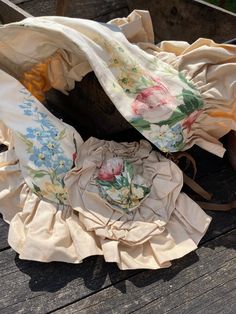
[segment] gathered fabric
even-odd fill
[[[80,146],[75,162],[75,167],[67,173],[64,181],[66,190],[69,196],[67,205],[51,201],[43,190],[39,195],[27,184],[21,169],[19,160],[14,149],[0,153],[0,211],[10,226],[8,240],[12,248],[19,253],[19,258],[44,262],[59,261],[74,263],[82,262],[84,258],[94,255],[103,255],[107,262],[116,262],[121,269],[149,268],[154,269],[170,266],[173,259],[179,258],[197,248],[197,244],[205,233],[211,220],[185,193],[180,193],[182,185],[182,172],[176,165],[153,150],[148,142],[119,143],[105,141],[91,138]],[[105,186],[110,193],[101,193],[101,186]],[[131,202],[122,202],[130,192]]]
[[[184,194],[180,193],[183,182],[182,172],[175,164],[152,149],[151,145],[146,141],[127,143],[119,143],[91,138],[84,143],[75,129],[55,117],[28,91],[15,79],[1,70],[0,81],[5,88],[1,90],[1,100],[0,109],[2,122],[0,135],[1,141],[8,149],[0,153],[0,211],[4,219],[10,224],[8,240],[12,248],[19,253],[20,258],[45,262],[58,261],[78,263],[88,256],[103,255],[107,262],[116,262],[121,269],[149,268],[153,269],[170,266],[172,260],[180,257],[194,250],[207,229],[211,219],[202,211],[200,207]]]
[[[149,13],[145,11],[135,11],[126,19],[116,19],[106,24],[85,20],[60,17],[46,17],[28,18],[20,22],[9,24],[0,28],[0,97],[0,143],[5,145],[8,149],[0,153],[0,212],[9,224],[9,243],[22,259],[35,260],[43,262],[58,261],[78,263],[88,256],[103,255],[107,262],[116,262],[121,269],[132,269],[143,268],[156,269],[170,266],[172,260],[179,258],[196,249],[199,242],[206,232],[211,220],[194,201],[181,191],[183,183],[183,174],[176,164],[162,156],[150,143],[165,152],[183,151],[195,144],[221,157],[225,151],[218,139],[235,127],[235,81],[232,76],[236,66],[235,54],[236,48],[230,45],[218,45],[207,39],[201,39],[191,45],[181,42],[164,42],[156,46],[153,42],[153,31]],[[56,117],[46,109],[42,102],[48,89],[54,88],[66,94],[91,70],[95,73],[102,87],[124,118],[149,141],[142,139],[138,142],[124,142],[106,141],[92,137],[84,142],[77,130]]]
[[[183,256],[196,248],[198,243],[206,231],[211,219],[184,193],[180,193],[183,183],[182,172],[174,163],[163,157],[160,153],[153,151],[150,144],[145,141],[130,143],[118,143],[111,141],[102,141],[91,137],[81,147],[74,168],[66,175],[65,182],[68,190],[69,198],[72,208],[79,213],[80,220],[86,230],[93,233],[95,246],[92,250],[101,249],[107,262],[116,262],[121,269],[144,268],[156,269],[171,266],[170,261]],[[132,185],[127,182],[126,178],[131,179]],[[127,207],[127,197],[130,201]],[[114,179],[110,177],[114,174]]]
[[[165,152],[174,152],[186,150],[195,144],[219,156],[223,156],[225,150],[219,140],[224,135],[232,129],[236,130],[236,102],[235,97],[236,83],[235,79],[236,59],[236,47],[228,44],[217,44],[208,39],[200,39],[190,45],[184,42],[163,42],[156,46],[153,42],[153,30],[149,13],[145,11],[133,11],[128,18],[113,20],[106,24],[85,20],[60,17],[44,17],[28,18],[20,22],[5,25],[0,30],[0,64],[3,69],[21,81],[39,100],[43,99],[44,92],[51,88],[57,89],[65,93],[73,89],[76,81],[80,81],[87,73],[94,71],[102,87],[118,110],[126,120],[159,149]]]

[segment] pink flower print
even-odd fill
[[[105,181],[109,181],[110,182],[115,180],[115,176],[120,175],[122,171],[123,167],[123,160],[120,158],[112,158],[107,160],[102,164],[102,166],[98,173],[98,179]]]
[[[192,124],[193,124],[202,112],[204,110],[198,110],[200,111],[195,111],[190,114],[183,122],[182,126],[184,127],[182,128],[186,128],[188,133],[191,131]]]
[[[156,122],[161,120],[168,119],[171,114],[178,104],[176,98],[170,94],[169,89],[158,80],[156,78],[155,82],[159,84],[158,85],[144,89],[136,98],[132,105],[132,112],[136,115],[141,115],[146,120],[152,122]],[[154,112],[159,113],[155,116]]]

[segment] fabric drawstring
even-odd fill
[[[204,199],[210,201],[212,198],[213,194],[212,194],[208,192],[204,189],[194,180],[196,175],[197,171],[196,163],[193,157],[188,153],[184,152],[179,152],[181,153],[170,154],[169,153],[167,157],[177,164],[179,164],[180,160],[184,157],[187,160],[185,169],[183,171],[183,176],[184,184],[185,184]],[[229,211],[236,208],[236,200],[235,200],[228,203],[220,204],[201,201],[196,201],[197,204],[202,208],[206,210],[217,211]],[[193,175],[193,179],[186,175],[184,172],[189,166],[190,164],[192,165],[194,174]]]

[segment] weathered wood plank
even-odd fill
[[[33,313],[47,313],[72,303],[112,284],[123,280],[134,274],[134,271],[119,271],[117,267],[113,264],[106,264],[101,257],[96,257],[88,258],[84,263],[77,265],[62,263],[42,263],[19,260],[14,251],[10,249],[0,253],[0,282],[4,281],[4,285],[0,285],[0,313],[8,314],[13,313],[24,313],[28,314]]]
[[[209,5],[203,1],[199,2],[190,0],[151,0],[147,1],[139,0],[127,0],[130,10],[137,9],[144,9],[149,10],[152,17],[152,19],[157,41],[166,40],[184,40],[190,42],[192,42],[200,37],[205,37],[214,39],[217,42],[222,42],[235,37],[236,21],[236,14]]]
[[[7,0],[0,0],[0,22],[3,24],[14,22],[24,19],[26,17],[32,16],[11,2]]]
[[[7,223],[4,222],[0,213],[0,251],[9,247],[9,245],[7,241],[8,233],[8,227]]]
[[[146,271],[139,273],[125,281],[115,284],[112,286],[55,312],[58,314],[67,314],[78,313],[82,314],[105,313],[132,313],[137,311],[139,313],[166,313],[172,311],[171,313],[198,313],[199,306],[202,311],[215,301],[222,299],[232,291],[229,305],[225,303],[224,313],[230,313],[230,310],[236,306],[236,250],[236,230],[233,231],[210,242],[199,249],[196,253],[192,253],[176,263],[170,269],[155,271]],[[180,306],[183,311],[174,311]],[[212,294],[212,299],[208,296]]]
[[[196,180],[201,186],[209,192],[213,194],[211,202],[216,203],[225,203],[230,202],[236,199],[236,171],[233,170],[229,163],[227,158],[227,154],[225,154],[224,158],[220,158],[199,148],[195,146],[189,152],[196,162],[197,169],[197,173]],[[206,241],[216,237],[223,233],[236,228],[236,209],[229,212],[212,212],[208,211],[208,214],[212,216],[213,220],[207,233],[203,240]],[[198,200],[202,200],[189,189],[184,189],[190,196],[193,195]],[[223,139],[223,142],[226,142],[226,139]],[[191,171],[187,174],[191,175]]]
[[[118,16],[124,16],[128,14],[128,9],[126,0],[105,0],[78,1],[70,0],[65,14],[66,16],[98,20],[103,21],[108,20]],[[43,0],[45,1],[32,0],[32,1],[20,3],[19,6],[28,12],[35,16],[48,15],[56,15],[56,0]]]

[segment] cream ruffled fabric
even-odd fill
[[[20,258],[45,262],[60,261],[75,263],[81,262],[85,258],[92,255],[104,255],[105,260],[109,262],[116,262],[121,269],[149,268],[153,269],[171,266],[170,261],[186,254],[197,248],[197,244],[206,231],[211,219],[201,210],[199,206],[180,191],[182,186],[182,174],[176,165],[156,152],[151,151],[151,145],[144,141],[137,143],[123,143],[107,142],[92,138],[81,146],[77,159],[75,168],[69,172],[65,181],[69,194],[70,206],[59,205],[39,198],[26,184],[21,172],[14,150],[4,152],[0,154],[0,211],[6,221],[10,223],[10,227],[8,240],[13,249],[19,253]],[[127,159],[138,167],[140,176],[148,177],[152,185],[150,195],[143,201],[139,207],[128,213],[122,213],[113,209],[98,193],[98,189],[91,185],[91,179],[98,170],[104,160],[114,156]]]
[[[128,18],[112,20],[108,25],[86,20],[55,17],[49,17],[29,18],[23,21],[7,25],[0,29],[0,66],[9,73],[22,80],[26,84],[30,81],[31,75],[36,83],[43,76],[45,91],[50,86],[65,92],[74,88],[74,81],[78,81],[89,72],[93,70],[105,91],[122,115],[148,139],[161,150],[171,152],[185,150],[196,144],[221,157],[225,151],[218,139],[231,130],[236,130],[236,103],[235,98],[236,82],[235,78],[236,64],[236,47],[232,45],[219,45],[208,39],[200,39],[191,45],[183,42],[164,42],[157,46],[153,44],[153,30],[149,13],[145,11],[134,11]],[[36,67],[46,63],[46,70],[40,71],[38,79]],[[129,41],[138,45],[131,45],[119,30],[119,27],[127,37]]]
[[[102,141],[91,137],[81,148],[76,161],[76,166],[67,176],[65,180],[69,195],[70,202],[74,210],[79,212],[79,218],[85,229],[93,234],[95,246],[91,248],[91,252],[101,249],[107,262],[116,262],[121,269],[144,268],[153,269],[170,266],[170,260],[181,257],[196,248],[199,241],[205,233],[210,222],[210,218],[189,198],[184,193],[180,193],[182,186],[182,173],[176,165],[151,149],[151,145],[145,141],[138,143],[119,143]],[[149,196],[135,209],[127,213],[121,213],[117,211],[104,199],[99,196],[99,188],[92,182],[104,162],[114,157],[118,157],[128,161],[136,168],[138,174],[150,181],[151,189]]]
[[[0,153],[0,212],[10,225],[8,240],[12,248],[19,253],[20,258],[45,262],[56,261],[78,263],[90,255],[104,255],[105,261],[116,262],[121,269],[149,268],[153,269],[170,266],[170,261],[180,257],[194,250],[207,229],[210,219],[196,203],[180,192],[182,185],[182,173],[176,165],[152,150],[151,145],[145,141],[138,143],[123,143],[107,142],[93,138],[83,143],[78,133],[70,126],[57,119],[18,82],[0,70],[1,85],[6,88],[1,90],[2,101],[0,105],[1,118],[0,141],[7,146],[8,150]],[[69,171],[65,166],[69,162]]]
[[[77,263],[92,255],[103,255],[107,262],[116,262],[121,269],[149,268],[153,269],[170,266],[172,260],[178,258],[194,250],[207,229],[211,219],[201,209],[197,204],[180,191],[183,183],[182,173],[176,165],[153,150],[148,142],[132,143],[117,143],[90,138],[84,144],[76,131],[53,116],[29,93],[14,79],[0,70],[1,91],[0,142],[8,146],[8,151],[0,153],[0,211],[9,225],[9,244],[19,253],[20,258],[45,262],[58,261]],[[188,89],[187,95],[202,107],[190,114],[184,124],[185,146],[181,149],[186,149],[196,144],[220,156],[225,152],[217,139],[235,127],[235,57],[236,47],[229,45],[218,45],[209,40],[202,39],[191,45],[180,42],[164,42],[157,46],[153,44],[153,34],[149,13],[136,11],[126,19],[113,20],[108,26],[91,21],[49,17],[33,18],[0,28],[0,67],[17,78],[25,78],[36,65],[46,64],[42,71],[46,76],[45,91],[50,85],[64,92],[73,89],[75,80],[79,80],[93,69],[104,89],[122,114],[128,119],[131,109],[152,121],[153,97],[161,98],[162,115],[166,117],[173,108],[171,101],[177,101],[167,90],[173,88],[173,93],[183,88]],[[45,144],[49,149],[56,149],[66,157],[65,161],[73,168],[66,173],[59,173],[58,178],[60,185],[53,185],[54,175],[50,184],[46,181],[49,177],[43,176],[50,167],[32,158],[34,148],[46,152]],[[167,126],[158,125],[159,142],[168,143],[162,138],[183,140],[176,130],[167,134]],[[43,126],[47,134],[52,134],[53,141],[58,140],[60,147],[53,148],[52,143],[39,141],[39,133],[32,133],[32,129],[37,130]],[[133,65],[130,59],[137,61],[137,67],[132,67],[133,76],[120,77],[120,66],[116,68],[117,62],[123,60],[122,69]],[[62,187],[68,198],[65,203],[57,197]],[[155,144],[153,134],[148,133],[146,124],[142,133]],[[166,86],[156,78],[150,77],[151,70],[170,85]],[[138,82],[149,86],[133,92],[133,86]],[[114,24],[118,25],[130,41],[139,45],[131,45]],[[36,71],[34,75],[35,82],[40,81]],[[185,76],[180,80],[178,76],[179,70]],[[58,163],[63,169],[66,163]],[[172,76],[167,80],[169,70]],[[114,57],[111,64],[110,54]],[[150,105],[151,111],[145,111]],[[59,169],[55,166],[54,173]]]

